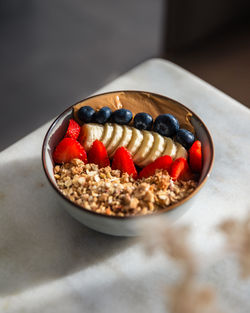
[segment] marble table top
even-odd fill
[[[40,312],[69,312],[73,313],[84,312],[104,313],[109,312],[166,312],[164,290],[166,284],[176,279],[176,272],[171,270],[174,265],[160,253],[152,257],[146,256],[141,244],[130,239],[104,235],[88,229],[73,219],[59,207],[43,173],[41,162],[41,146],[50,122],[0,153],[0,276],[0,313],[23,312],[29,313]],[[240,281],[234,260],[223,256],[210,260],[211,253],[219,249],[222,239],[214,229],[219,222],[228,217],[244,217],[250,209],[249,193],[250,161],[250,111],[238,102],[193,75],[170,62],[159,59],[151,59],[138,66],[97,92],[127,89],[150,91],[168,96],[184,104],[199,115],[206,124],[213,138],[215,147],[215,164],[210,178],[198,195],[193,205],[177,222],[192,226],[191,244],[201,258],[209,260],[202,274],[202,279],[216,286],[224,312],[250,313],[250,280]]]

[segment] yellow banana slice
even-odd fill
[[[104,128],[104,126],[100,124],[92,123],[86,123],[88,124],[84,124],[81,128],[80,140],[79,140],[82,145],[87,152],[88,152],[92,145],[95,140],[100,140],[103,134]]]
[[[142,160],[139,164],[138,162],[138,166],[143,167],[147,166],[150,163],[156,160],[162,153],[165,147],[165,142],[164,137],[153,131],[154,141],[153,145],[149,153],[144,160]]]
[[[188,152],[187,151],[180,143],[176,142],[175,145],[176,143],[177,151],[175,157],[175,159],[182,157],[186,159],[187,159],[188,155]]]
[[[143,140],[138,150],[134,156],[133,155],[133,160],[136,165],[140,164],[146,157],[150,151],[153,145],[154,141],[154,137],[152,133],[153,132],[151,132],[144,130],[142,132],[143,136]]]
[[[143,140],[143,135],[141,131],[133,127],[132,130],[132,137],[127,147],[127,148],[131,155],[133,157],[139,148]]]
[[[122,138],[123,134],[123,127],[117,124],[113,124],[114,128],[111,140],[106,148],[107,150],[108,155],[111,156],[111,155],[116,149],[119,143]]]
[[[122,126],[123,128],[123,135],[115,150],[111,153],[110,157],[114,157],[113,156],[116,150],[120,147],[124,147],[126,148],[130,141],[132,137],[132,131],[131,127],[125,126],[126,125]]]
[[[177,149],[175,144],[173,140],[172,139],[168,137],[164,137],[165,141],[165,148],[162,154],[162,156],[167,155],[171,156],[174,160],[176,153]]]
[[[104,126],[104,130],[103,135],[101,139],[101,140],[105,147],[107,147],[111,140],[114,129],[114,125],[110,123],[106,123]]]

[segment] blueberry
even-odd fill
[[[84,106],[79,109],[77,115],[78,113],[78,116],[79,120],[85,123],[89,123],[92,122],[93,115],[95,114],[95,110],[91,107],[89,106]]]
[[[153,130],[164,136],[170,137],[174,136],[179,129],[179,123],[178,121],[173,115],[169,114],[163,114],[161,115],[160,115],[156,118],[154,123]]]
[[[115,123],[123,125],[125,124],[129,124],[129,123],[132,119],[133,115],[132,112],[126,109],[118,109],[112,113],[112,121]]]
[[[179,129],[179,130],[176,135],[176,141],[177,141],[181,144],[187,149],[189,149],[192,145],[195,139],[193,134],[189,131],[185,129]]]
[[[102,107],[101,109],[94,114],[93,118],[93,122],[99,123],[102,124],[106,123],[110,118],[112,113],[111,109],[108,107]]]
[[[142,130],[149,130],[151,129],[153,124],[153,120],[152,116],[147,113],[137,113],[134,118],[133,124],[135,128]]]

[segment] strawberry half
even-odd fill
[[[158,158],[154,161],[143,168],[139,174],[139,178],[146,178],[154,175],[156,170],[159,169],[166,170],[169,172],[172,163],[172,159],[170,156],[166,155]]]
[[[56,147],[53,153],[53,158],[55,163],[64,163],[69,162],[73,159],[75,158],[79,158],[80,159],[86,163],[87,161],[87,156],[86,152],[79,142],[75,139],[71,138],[63,138]]]
[[[125,172],[132,176],[135,180],[137,177],[137,172],[131,156],[131,155],[127,149],[123,147],[119,147],[116,151],[114,155],[112,165],[112,169],[117,169],[121,171],[121,172]]]
[[[65,135],[65,138],[69,138],[78,139],[80,132],[80,127],[76,121],[72,119],[70,119],[69,122],[68,128]]]
[[[194,172],[198,172],[200,173],[202,169],[202,155],[201,142],[198,140],[196,140],[193,144],[189,150],[189,163],[191,168]]]
[[[88,159],[89,163],[93,163],[98,165],[100,169],[102,167],[110,166],[110,161],[108,157],[107,151],[104,145],[101,141],[97,140],[95,140],[92,145],[88,153]]]
[[[172,164],[170,170],[170,176],[171,176],[173,180],[184,180],[184,181],[192,179],[193,176],[189,167],[187,160],[184,158],[177,158]]]

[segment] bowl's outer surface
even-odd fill
[[[193,197],[201,188],[210,174],[212,168],[214,156],[214,151],[212,139],[206,127],[197,115],[181,104],[173,100],[163,96],[146,92],[136,91],[118,91],[94,96],[80,102],[70,107],[59,116],[52,124],[45,137],[42,150],[42,160],[45,173],[56,194],[60,204],[75,218],[88,227],[101,232],[113,235],[126,236],[138,235],[144,223],[148,223],[156,218],[175,220],[189,208],[196,197]],[[110,106],[113,110],[118,108],[121,104],[125,108],[132,110],[133,114],[140,112],[146,112],[151,113],[154,118],[159,114],[170,113],[178,117],[181,126],[193,131],[196,135],[197,139],[201,140],[203,152],[203,168],[197,188],[186,198],[173,205],[163,209],[159,212],[152,215],[129,217],[112,217],[99,214],[85,209],[72,202],[63,195],[57,187],[53,172],[54,163],[52,156],[53,151],[58,142],[63,138],[66,131],[69,119],[73,117],[80,106],[89,105],[97,109],[104,106]]]

